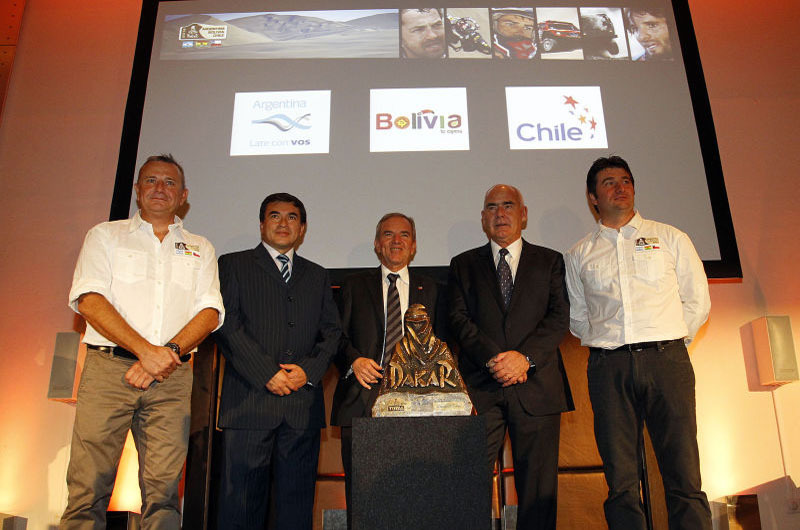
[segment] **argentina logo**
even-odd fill
[[[231,135],[230,156],[279,155],[325,153],[329,153],[330,117],[330,102],[331,94],[329,90],[304,91],[239,92],[235,94]]]

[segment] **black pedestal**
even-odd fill
[[[354,530],[433,529],[485,530],[491,526],[491,485],[487,461],[486,430],[484,419],[474,416],[458,417],[372,418],[355,418],[353,424],[353,502],[352,513]]]

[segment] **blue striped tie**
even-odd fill
[[[290,258],[283,254],[278,254],[277,258],[282,264],[280,269],[280,273],[284,281],[288,283],[290,278],[291,274],[289,267]]]

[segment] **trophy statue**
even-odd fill
[[[434,336],[429,316],[422,304],[412,304],[406,312],[404,319],[404,335],[395,347],[382,381],[372,412],[372,417],[449,416],[466,416],[472,413],[473,408],[464,383],[457,368],[456,362],[446,343]]]

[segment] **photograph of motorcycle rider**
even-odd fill
[[[446,13],[446,38],[448,46],[448,57],[453,58],[477,58],[490,59],[492,54],[492,48],[490,44],[490,21],[488,8],[447,8]]]

